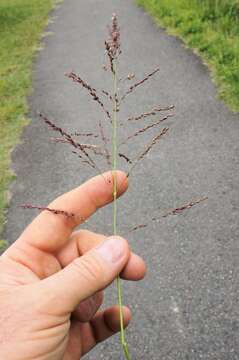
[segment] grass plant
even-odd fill
[[[156,106],[151,110],[135,116],[131,116],[125,120],[119,119],[119,115],[121,106],[129,95],[146,82],[159,71],[158,67],[140,80],[136,81],[129,87],[128,82],[132,82],[135,78],[135,74],[130,74],[121,78],[118,73],[118,59],[121,54],[120,31],[116,15],[113,13],[111,26],[109,28],[109,36],[105,43],[105,49],[109,64],[104,66],[104,70],[108,72],[112,79],[112,89],[98,91],[80,76],[72,72],[65,74],[69,79],[87,91],[92,100],[98,105],[104,115],[104,119],[98,121],[98,133],[84,131],[69,133],[57,125],[57,121],[52,121],[42,113],[39,114],[40,119],[48,126],[50,130],[60,135],[50,139],[57,143],[62,143],[70,145],[72,153],[77,155],[82,164],[89,167],[98,173],[103,173],[99,166],[96,157],[101,156],[105,161],[105,167],[112,169],[113,183],[113,212],[112,231],[115,236],[119,232],[117,224],[118,217],[117,206],[117,191],[116,174],[118,158],[123,158],[128,166],[127,176],[129,177],[136,165],[145,158],[148,153],[168,131],[168,128],[158,129],[156,137],[155,134],[149,143],[143,146],[133,161],[128,156],[120,151],[120,147],[132,140],[136,136],[140,136],[150,130],[159,128],[162,122],[167,120],[172,114],[160,117],[160,114],[172,110],[174,106]],[[123,305],[121,281],[118,275],[117,282],[118,303],[120,310],[120,325],[121,329],[120,336],[123,352],[126,360],[131,360],[124,329],[123,322]],[[57,215],[61,215],[69,217],[81,214],[70,214],[61,209],[52,209],[48,207],[29,204],[25,204],[21,206],[26,209],[38,209],[41,211],[49,211]],[[136,123],[140,126],[138,130],[125,138],[123,141],[119,141],[118,128],[132,123]],[[101,96],[105,96],[110,104],[109,110]],[[136,231],[141,226],[136,226],[129,231]],[[82,142],[87,137],[88,143]],[[141,124],[147,121],[147,126]],[[111,129],[111,135],[106,132]],[[156,121],[151,120],[156,117]]]
[[[115,14],[113,14],[108,38],[105,42],[105,48],[108,64],[104,66],[104,69],[109,75],[112,80],[112,90],[107,90],[103,89],[97,90],[79,75],[72,72],[65,75],[73,82],[87,91],[90,97],[100,109],[101,114],[105,115],[102,120],[99,113],[98,128],[98,132],[91,132],[86,130],[76,131],[70,133],[57,125],[57,121],[50,120],[47,116],[42,113],[39,114],[40,119],[48,126],[50,130],[59,136],[50,138],[53,142],[67,144],[74,155],[78,156],[81,163],[98,173],[102,173],[104,170],[99,167],[98,158],[100,155],[104,161],[104,166],[112,171],[113,185],[111,180],[109,184],[113,189],[112,196],[113,200],[112,231],[115,236],[119,233],[118,224],[116,172],[119,158],[125,159],[127,175],[128,178],[138,163],[146,158],[148,154],[168,132],[169,128],[160,126],[173,114],[169,111],[173,110],[173,106],[167,106],[157,105],[152,109],[137,115],[122,119],[120,110],[129,96],[141,86],[142,86],[158,73],[159,69],[158,67],[137,81],[137,77],[132,73],[122,77],[119,76],[118,69],[118,64],[121,53],[121,48],[120,31],[117,18]],[[121,281],[118,275],[117,282],[118,301],[120,312],[120,338],[123,352],[126,360],[131,360],[123,324],[123,305]],[[206,199],[202,198],[188,203],[152,218],[148,219],[148,223],[139,224],[128,230],[131,232],[135,231],[147,226],[152,221],[158,221],[160,217],[178,214]],[[149,142],[142,141],[142,148],[137,149],[137,153],[132,160],[129,155],[121,151],[122,146],[128,144],[138,136],[142,136],[151,131],[153,133]],[[75,216],[79,217],[82,214],[76,214],[68,213],[63,209],[55,209],[43,206],[28,204],[21,206],[26,209],[33,209],[37,208],[41,211],[49,211],[55,214],[70,217]],[[136,125],[137,129],[133,131],[122,140],[119,136],[118,131],[123,125],[126,130],[124,134],[128,132],[132,123]],[[107,104],[103,98],[103,94],[107,99]],[[86,137],[88,142],[83,141]],[[86,219],[81,218],[82,222]]]

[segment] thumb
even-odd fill
[[[99,246],[93,249],[84,255],[75,259],[74,261],[62,270],[52,276],[41,281],[39,285],[41,287],[43,298],[40,296],[45,303],[44,298],[50,306],[53,304],[55,311],[66,312],[72,312],[79,303],[111,283],[114,279],[122,270],[129,259],[130,253],[127,241],[122,238],[117,236],[118,237],[110,237]]]

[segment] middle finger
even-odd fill
[[[71,235],[70,239],[66,244],[56,255],[56,256],[62,267],[69,265],[72,261],[78,257],[83,255],[87,252],[101,243],[106,240],[107,237],[101,234],[91,232],[87,230],[82,230],[75,232]],[[123,270],[120,275],[123,279],[136,281],[141,279],[145,276],[146,268],[145,264],[141,257],[140,257],[132,252],[131,253],[129,260],[126,266]]]

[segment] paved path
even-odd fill
[[[239,286],[238,282],[239,242],[239,116],[231,113],[216,97],[216,92],[207,70],[197,57],[183,47],[182,43],[155,26],[150,18],[130,0],[86,1],[67,0],[54,13],[55,19],[48,29],[53,34],[44,39],[45,48],[38,56],[33,69],[33,93],[29,100],[32,123],[25,129],[21,144],[13,152],[13,167],[17,174],[17,180],[12,189],[12,198],[5,235],[12,243],[33,216],[33,212],[20,210],[16,205],[27,202],[45,204],[57,195],[76,186],[92,174],[83,168],[66,146],[48,142],[49,132],[38,120],[35,112],[39,109],[56,119],[58,124],[68,129],[93,129],[99,113],[97,108],[80,89],[64,77],[64,73],[73,69],[98,88],[108,87],[108,81],[100,66],[104,62],[103,42],[106,32],[106,26],[114,9],[119,14],[122,32],[123,52],[121,60],[121,71],[126,74],[132,70],[140,77],[160,64],[161,71],[158,77],[130,97],[123,114],[136,114],[157,104],[175,104],[177,116],[169,121],[170,132],[134,173],[129,192],[121,203],[121,228],[123,233],[128,227],[146,220],[150,213],[155,214],[157,209],[167,209],[204,195],[210,197],[207,202],[188,211],[179,216],[171,216],[146,229],[128,236],[133,248],[144,257],[148,264],[148,277],[140,284],[125,284],[125,302],[131,305],[135,317],[127,334],[134,359],[175,360],[187,359],[234,360],[239,359]],[[118,341],[116,336],[90,355],[87,359],[120,359]],[[104,209],[87,224],[97,231],[111,233],[111,209]],[[139,136],[128,152],[133,152],[142,141]],[[107,298],[110,303],[116,300],[110,291]]]

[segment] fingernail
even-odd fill
[[[104,242],[99,246],[95,248],[95,249],[99,255],[105,259],[103,260],[105,260],[111,263],[115,263],[122,259],[124,257],[125,249],[125,242],[122,238],[118,237],[110,237]]]

